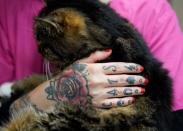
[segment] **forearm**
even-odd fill
[[[37,109],[42,110],[46,110],[50,108],[56,104],[56,102],[51,100],[47,99],[47,95],[45,91],[46,88],[50,85],[50,81],[47,81],[37,87],[32,91],[30,93],[26,94],[22,97],[18,99],[13,103],[12,104],[10,108],[11,113],[12,112],[16,112],[20,110],[26,106],[31,105],[36,107]]]

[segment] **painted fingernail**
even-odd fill
[[[134,97],[132,100],[132,104],[135,103],[136,99]]]
[[[150,82],[148,81],[150,80],[146,79],[145,78],[144,85],[146,85]]]
[[[140,66],[140,70],[141,72],[144,71],[144,67],[142,66]]]
[[[145,93],[145,89],[143,88],[142,87],[140,93],[143,94]]]
[[[113,49],[108,48],[103,51],[108,52],[109,52]]]

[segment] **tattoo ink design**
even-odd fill
[[[54,81],[50,82],[50,86],[45,89],[45,92],[48,94],[47,99],[52,100],[61,101],[65,99],[70,100],[68,101],[72,100],[77,97],[82,96],[82,92],[81,89],[84,88],[83,85],[83,83],[85,83],[84,79],[79,75],[75,73],[70,76],[68,77],[62,77],[58,79],[57,79]]]
[[[124,106],[124,101],[121,99],[117,101],[117,106],[122,107],[120,106]]]
[[[117,71],[117,67],[113,65],[109,65],[111,66],[103,66],[103,69],[106,70],[113,70],[111,71],[115,72]]]
[[[112,102],[108,103],[109,104],[105,103],[102,103],[102,107],[105,108],[111,108],[112,106]]]
[[[118,90],[114,89],[108,92],[107,93],[113,96],[117,96],[119,94]]]
[[[73,64],[72,67],[74,69],[78,71],[78,72],[82,72],[86,69],[87,65],[85,64]]]
[[[143,79],[140,79],[139,82],[141,85],[144,85]]]
[[[109,84],[113,84],[118,83],[118,80],[113,80],[107,79],[107,80]]]
[[[74,100],[78,100],[82,97],[86,97],[88,93],[88,82],[86,76],[88,75],[87,70],[85,70],[87,65],[83,64],[73,64],[71,71],[69,71],[65,74],[59,78],[52,81],[50,81],[50,86],[45,89],[45,92],[48,94],[47,99],[49,100],[60,101],[64,101],[64,100],[72,102],[73,101],[74,103]]]
[[[132,93],[133,93],[131,88],[125,88],[123,92],[124,95],[132,95]]]
[[[59,96],[63,97],[68,98],[66,99],[71,100],[73,99],[77,96],[81,96],[80,92],[81,93],[82,84],[79,79],[75,76],[71,76],[71,77],[64,79],[63,78],[60,82],[59,80],[59,85],[62,85],[62,87],[56,87],[58,88],[57,90],[59,93],[60,94],[56,97],[61,97]]]
[[[123,66],[126,68],[131,71],[138,71],[138,66],[136,65],[137,66],[133,65],[128,65],[130,66]]]
[[[135,78],[131,76],[129,76],[126,81],[129,83],[127,84],[134,84],[135,82]]]
[[[54,97],[55,87],[54,89],[55,85],[55,81],[50,81],[50,86],[45,89],[45,92],[48,94],[47,99],[50,100],[55,100]]]
[[[139,92],[137,88],[135,91],[135,94],[139,94]]]
[[[86,64],[73,64],[72,68],[73,66],[74,72],[79,73],[84,79],[85,82],[83,84],[85,84],[86,88],[88,89],[88,79],[87,79],[87,76],[89,76],[89,73],[88,70],[86,68],[88,66]],[[86,83],[86,84],[85,83]]]

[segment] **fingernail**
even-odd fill
[[[142,87],[140,93],[143,94],[145,93],[145,89],[143,88]]]
[[[141,72],[144,71],[144,67],[142,66],[140,66],[140,70]]]
[[[134,97],[132,100],[132,104],[135,103],[136,99]]]
[[[150,80],[146,79],[145,78],[144,85],[146,85],[150,82],[148,81]]]
[[[112,49],[108,48],[103,51],[107,52],[111,52]]]

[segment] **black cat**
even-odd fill
[[[140,64],[145,68],[144,72],[141,74],[149,79],[149,84],[145,87],[146,91],[145,95],[138,97],[136,103],[130,106],[106,110],[104,109],[96,109],[89,105],[85,108],[81,105],[73,105],[73,106],[61,103],[55,109],[52,113],[44,113],[40,116],[36,111],[32,110],[39,118],[34,123],[31,129],[44,130],[73,130],[96,131],[111,131],[109,130],[122,131],[167,131],[171,130],[171,121],[172,123],[171,115],[172,97],[171,80],[168,74],[167,70],[163,69],[161,63],[156,59],[152,55],[147,47],[145,42],[142,37],[132,25],[126,19],[122,18],[106,5],[102,4],[97,0],[51,0],[47,5],[40,13],[35,22],[35,31],[39,46],[39,50],[47,59],[56,64],[59,70],[60,71],[77,60],[87,56],[95,50],[102,50],[110,47],[113,51],[112,55],[106,60],[100,62],[131,62]],[[31,112],[29,109],[27,113]]]

